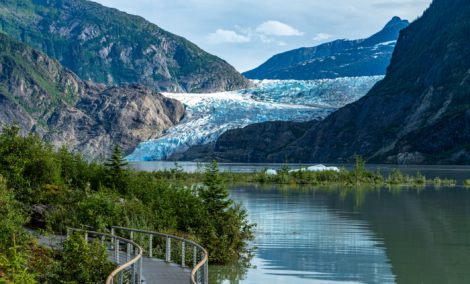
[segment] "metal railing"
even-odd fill
[[[88,240],[88,235],[97,236],[101,236],[101,242],[105,242],[105,237],[108,237],[111,243],[111,249],[114,250],[114,261],[119,266],[119,253],[122,244],[127,245],[121,250],[126,252],[126,262],[110,274],[105,284],[113,284],[115,276],[117,276],[117,284],[123,284],[125,280],[123,274],[127,268],[130,275],[130,283],[141,283],[142,275],[142,258],[145,252],[149,258],[153,258],[154,249],[153,245],[156,241],[153,236],[165,237],[165,260],[168,264],[172,262],[172,244],[171,240],[180,241],[181,243],[176,252],[180,253],[181,261],[179,265],[183,268],[188,267],[186,264],[186,256],[188,252],[192,259],[193,268],[190,275],[189,284],[208,284],[208,253],[203,247],[195,243],[182,238],[166,234],[127,228],[114,226],[111,226],[111,234],[100,233],[92,231],[86,231],[82,229],[68,229],[67,234],[67,238],[69,235],[69,231],[76,231],[85,232],[85,239]],[[142,246],[147,248],[142,248],[134,239],[134,233],[146,235],[149,237]],[[129,239],[116,236],[115,233],[118,230],[126,231],[130,234]],[[82,225],[82,227],[94,230],[94,227]],[[135,250],[135,256],[131,261],[131,253]],[[186,245],[190,246],[187,252]]]
[[[129,280],[130,283],[141,283],[142,277],[142,256],[143,250],[139,245],[131,240],[116,236],[114,236],[104,233],[100,233],[93,231],[89,231],[81,229],[69,228],[67,230],[67,238],[71,237],[70,236],[69,232],[81,232],[85,233],[84,237],[87,242],[89,236],[97,238],[97,236],[102,244],[107,241],[106,236],[110,242],[110,248],[114,253],[114,261],[119,267],[112,272],[108,277],[105,284],[114,284],[114,278],[117,277],[117,283],[123,284],[125,280]],[[127,255],[125,264],[120,265],[120,261],[119,256],[122,244],[125,244]],[[131,252],[135,250],[135,257],[131,260]],[[82,225],[82,227],[93,228],[91,227]]]
[[[208,255],[206,250],[201,246],[195,243],[182,238],[166,234],[140,230],[121,227],[111,226],[111,236],[114,236],[117,230],[121,230],[130,232],[130,240],[133,241],[134,233],[148,235],[148,257],[153,258],[153,236],[165,237],[165,260],[168,264],[172,262],[172,239],[181,242],[180,250],[181,258],[181,267],[187,267],[185,262],[186,260],[186,244],[192,247],[192,252],[193,268],[190,277],[190,284],[208,284]]]

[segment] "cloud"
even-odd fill
[[[262,34],[258,34],[257,36],[258,36],[260,40],[264,43],[270,43],[274,41],[274,39],[266,36]]]
[[[278,46],[285,46],[288,45],[284,42],[278,42]]]
[[[333,36],[325,33],[320,33],[314,38],[312,39],[316,41],[324,40],[328,39],[332,37]]]
[[[255,31],[259,33],[267,35],[282,36],[300,36],[304,35],[304,33],[297,30],[288,25],[285,24],[277,21],[267,21],[258,26]]]
[[[230,43],[239,43],[250,42],[250,38],[246,36],[240,35],[233,31],[219,29],[214,33],[212,33],[207,36],[208,42],[211,44]]]
[[[384,2],[375,3],[377,2],[375,2],[370,4],[373,8],[378,9],[402,9],[405,7],[426,7],[427,4],[428,6],[430,1],[402,1],[388,1]]]

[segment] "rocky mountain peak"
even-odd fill
[[[401,23],[408,25],[410,24],[408,20],[403,20],[399,17],[398,16],[394,16],[385,26],[383,29],[386,29],[395,25]]]

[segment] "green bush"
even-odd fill
[[[15,125],[4,128],[0,136],[0,174],[7,176],[7,188],[16,188],[7,195],[10,201],[9,206],[22,206],[26,208],[33,204],[56,205],[59,210],[51,212],[47,218],[47,229],[64,232],[66,227],[77,227],[84,223],[105,232],[113,225],[186,236],[198,242],[208,250],[211,262],[227,262],[244,250],[244,242],[252,239],[251,228],[247,221],[246,212],[240,204],[234,204],[222,183],[227,175],[218,172],[216,163],[209,165],[205,172],[200,172],[198,178],[204,180],[205,187],[195,187],[178,165],[173,170],[155,173],[139,172],[128,169],[117,145],[111,159],[102,158],[90,162],[86,161],[80,153],[73,153],[65,147],[55,152],[49,143],[42,142],[38,135],[30,134],[24,137],[19,135],[19,127]],[[5,227],[4,239],[10,239],[14,232]],[[27,224],[27,219],[20,219],[15,223],[15,227]]]
[[[91,284],[100,283],[104,283],[109,274],[116,269],[116,265],[108,260],[107,244],[102,244],[96,239],[90,244],[85,240],[81,234],[75,233],[71,233],[69,238],[56,248],[50,252],[48,262],[44,262],[39,265],[46,272],[36,277],[42,283],[64,283],[76,284],[87,283]]]

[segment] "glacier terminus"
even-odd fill
[[[268,121],[289,121],[300,122],[323,119],[339,108],[363,97],[384,76],[372,76],[368,77],[357,77],[303,81],[291,80],[253,80],[255,88],[229,92],[206,94],[182,93],[162,93],[168,97],[178,100],[184,104],[186,108],[184,117],[179,124],[167,130],[165,134],[157,139],[147,141],[139,144],[131,155],[127,156],[128,161],[155,161],[164,160],[176,152],[182,153],[193,146],[208,144],[216,141],[218,137],[228,130]]]

